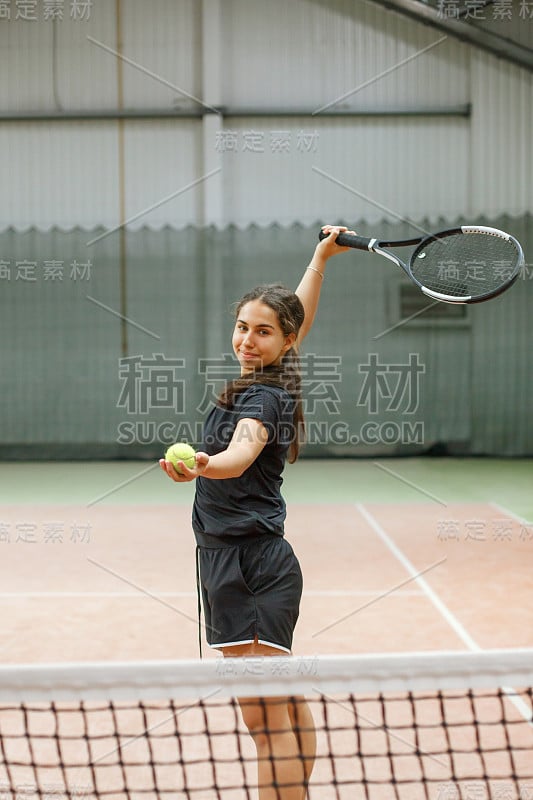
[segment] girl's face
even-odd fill
[[[295,342],[296,336],[293,332],[286,336],[282,330],[276,312],[260,300],[252,300],[242,306],[238,313],[232,338],[233,349],[241,366],[241,374],[279,363],[284,355]]]

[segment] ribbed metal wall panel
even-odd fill
[[[532,74],[521,68],[494,58],[476,50],[472,60],[471,74],[473,105],[471,143],[471,162],[472,212],[485,214],[490,217],[502,213],[517,215],[533,209],[533,169],[532,148],[533,112],[533,81]]]
[[[159,120],[155,121],[128,121],[125,127],[126,217],[128,228],[134,230],[146,225],[158,229],[168,224],[179,227],[202,222],[202,194],[205,186],[198,180],[202,173],[199,127],[200,123],[193,120]]]
[[[309,223],[325,219],[459,219],[524,213],[532,207],[530,136],[533,120],[533,81],[530,73],[451,39],[441,40],[439,32],[368,2],[309,0],[225,0],[221,1],[220,60],[221,101],[226,107],[317,109],[343,95],[345,110],[472,106],[471,116],[367,117],[326,118],[324,114],[296,117],[225,117],[223,122],[179,119],[123,122],[126,219],[160,203],[151,213],[136,219],[132,226],[228,225]],[[119,124],[111,121],[0,124],[0,166],[10,186],[0,201],[0,226],[26,228],[115,226],[119,221]],[[116,3],[94,1],[90,19],[47,22],[0,21],[1,62],[0,81],[2,111],[116,109],[118,100],[118,59],[89,39],[117,48]],[[217,0],[162,0],[150,6],[140,0],[121,2],[122,53],[133,63],[122,63],[124,108],[191,108],[191,96],[201,97],[206,62],[213,50],[213,41],[202,42],[202,17]],[[166,202],[161,201],[210,172],[217,164],[222,174]]]
[[[5,189],[0,194],[0,220],[3,228],[13,227],[22,230],[35,226],[41,229],[56,227],[66,229],[76,226],[93,227],[104,221],[107,226],[118,223],[118,162],[116,124],[112,122],[105,123],[87,122],[63,122],[59,124],[40,122],[31,124],[11,123],[0,126],[0,171]]]
[[[142,0],[122,0],[123,54],[136,64],[124,63],[124,104],[126,108],[154,108],[163,109],[196,107],[190,96],[201,98],[201,61],[200,14],[201,3],[196,0],[159,0],[155,3]]]
[[[200,92],[198,5],[194,0],[158,0],[157,4],[149,4],[140,0],[121,1],[121,45],[117,44],[116,3],[111,0],[94,0],[87,19],[73,19],[69,13],[70,1],[65,0],[63,18],[55,21],[45,20],[43,2],[36,3],[35,20],[16,19],[16,6],[12,3],[11,18],[0,20],[0,47],[3,62],[10,67],[0,70],[0,92],[2,111],[116,109],[118,100],[118,51],[122,53],[124,104],[126,108],[170,108],[195,105],[187,95],[197,96]]]
[[[1,111],[23,111],[66,110],[90,108],[115,108],[117,100],[116,59],[111,55],[104,58],[102,50],[91,43],[88,36],[116,47],[115,6],[114,2],[94,3],[88,20],[72,19],[69,14],[69,3],[64,3],[64,17],[55,21],[44,20],[44,5],[40,2],[35,5],[36,20],[17,19],[15,2],[10,4],[12,18],[0,20],[0,48],[2,63],[0,74]]]
[[[363,219],[368,221],[433,218],[440,216],[452,218],[466,212],[465,202],[468,195],[468,122],[461,119],[390,119],[389,118],[349,120],[317,118],[303,121],[280,118],[275,120],[276,129],[272,129],[273,121],[256,118],[249,120],[231,120],[231,129],[243,144],[253,133],[262,151],[225,152],[223,162],[225,196],[234,221],[243,226],[252,223],[266,225],[273,221],[286,225],[296,222],[310,223],[327,218],[354,222]],[[278,136],[285,136],[287,143],[287,151],[278,151],[276,144]],[[312,144],[308,153],[301,143],[306,138]]]
[[[4,182],[10,189],[0,194],[0,224],[2,228],[12,227],[23,230],[33,226],[42,229],[53,228],[68,229],[78,226],[89,229],[102,225],[113,228],[125,220],[120,217],[118,155],[119,141],[116,122],[14,123],[0,127],[0,169]],[[124,122],[125,184],[126,188],[125,219],[132,230],[147,224],[157,229],[169,224],[178,227],[198,223],[201,218],[201,184],[194,185],[201,173],[201,160],[197,151],[199,122],[191,120],[177,122],[173,120],[135,121]]]
[[[338,108],[385,108],[459,105],[468,102],[468,48],[425,25],[420,25],[371,3],[351,0],[311,0],[255,2],[248,0],[224,0],[222,28],[225,52],[222,74],[224,99],[227,105],[317,109],[348,93]]]

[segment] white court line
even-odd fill
[[[356,503],[356,508],[379,537],[407,571],[444,618],[468,649],[474,652],[484,651],[470,635],[462,624],[449,609],[429,585],[424,577],[420,576],[419,572],[408,558],[385,531],[374,517],[366,510],[362,504]],[[533,728],[532,717],[532,709],[520,698],[516,696],[514,690],[508,687],[502,687],[503,691],[508,694],[510,700]]]
[[[359,596],[364,597],[381,597],[391,589],[370,589],[368,590],[304,590],[303,595],[310,597],[355,597]],[[422,592],[419,590],[407,590],[398,589],[394,594],[406,597],[413,596],[421,596]]]
[[[523,525],[527,526],[533,524],[529,522],[524,518],[511,511],[503,506],[499,504],[494,502],[490,502],[489,505],[500,513],[504,515],[513,519]]]
[[[356,504],[357,509],[389,549],[415,581],[469,650],[480,652],[481,648],[468,633],[464,627],[443,602],[429,585],[424,577],[420,575],[420,570],[415,567],[379,524],[375,518],[366,510],[362,504]]]
[[[144,599],[149,596],[133,592],[114,592],[36,591],[22,591],[20,592],[0,592],[0,599],[45,598],[72,598],[137,599]],[[378,597],[384,594],[384,590],[314,590],[304,591],[304,595],[308,597]],[[153,589],[153,593],[160,597],[173,598],[196,598],[196,593],[192,591],[172,592],[158,592]],[[423,596],[423,592],[419,590],[398,590],[395,594],[405,597],[418,596]]]

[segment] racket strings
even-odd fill
[[[454,297],[479,297],[497,290],[516,278],[520,260],[519,252],[512,241],[499,236],[489,235],[483,233],[453,234],[439,239],[433,239],[422,244],[412,256],[410,265],[412,274],[417,281],[429,290]]]

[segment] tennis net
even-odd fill
[[[308,800],[419,800],[533,800],[533,650],[497,650],[478,653],[451,652],[349,656],[321,656],[231,659],[216,658],[199,661],[0,666],[0,800],[81,798],[195,800],[299,800],[312,759],[313,741],[316,734],[316,757],[307,790]],[[253,740],[243,722],[243,712],[252,707],[262,719],[285,719],[268,714],[289,697],[290,726],[300,750],[291,754],[283,721],[266,731],[257,726]],[[304,696],[312,717],[300,713]]]

